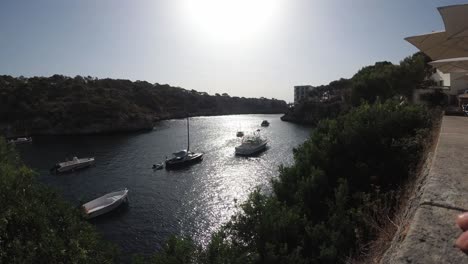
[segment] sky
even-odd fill
[[[36,76],[50,76],[54,74],[92,76],[100,78],[143,80],[153,83],[167,84],[210,93],[227,93],[233,96],[278,98],[290,102],[293,98],[293,86],[307,84],[316,86],[326,84],[340,78],[349,78],[361,68],[384,60],[396,63],[418,50],[405,41],[404,37],[445,29],[436,7],[464,3],[468,1],[402,0],[322,0],[114,0],[44,0],[40,1],[0,0],[0,74],[29,77]]]

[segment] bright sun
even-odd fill
[[[198,31],[202,31],[203,37],[208,37],[223,41],[228,41],[241,40],[249,38],[268,26],[272,21],[273,16],[279,8],[279,4],[280,0],[184,0],[184,7],[188,22]]]

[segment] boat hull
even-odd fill
[[[72,164],[65,166],[57,168],[56,170],[58,173],[62,173],[72,171],[86,168],[91,166],[95,164],[95,160],[94,159],[90,159],[90,160],[74,164]]]
[[[173,159],[167,160],[165,164],[166,165],[165,167],[167,170],[183,168],[194,164],[202,161],[203,159],[203,154],[201,153],[199,153],[195,156],[188,159],[179,160]]]
[[[250,156],[258,153],[266,149],[267,142],[265,142],[253,148],[246,148],[236,147],[235,150],[236,155],[243,156]]]
[[[128,201],[127,197],[124,198],[124,199],[117,201],[111,205],[104,208],[100,210],[87,214],[87,219],[95,218],[96,217],[110,212],[116,209],[120,206]]]
[[[107,194],[101,197],[95,199],[87,203],[82,206],[85,212],[87,220],[110,212],[116,209],[120,206],[128,201],[128,191],[126,188],[125,190]],[[120,197],[108,203],[108,199],[112,199],[112,196],[117,193],[120,196],[119,192],[122,193]]]
[[[13,144],[17,144],[15,145],[22,144],[32,143],[32,138],[30,137],[26,137],[28,138],[20,138],[9,140],[8,143]]]

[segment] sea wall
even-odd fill
[[[461,234],[461,230],[455,225],[456,216],[462,212],[468,211],[468,178],[466,174],[468,170],[468,121],[467,117],[451,116],[444,116],[442,122],[436,148],[432,157],[427,164],[426,170],[416,184],[413,196],[408,203],[403,217],[408,217],[408,222],[399,226],[397,233],[393,240],[392,244],[383,257],[380,263],[468,263],[468,256],[454,246],[456,238]]]

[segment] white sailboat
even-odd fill
[[[185,150],[181,150],[173,154],[174,157],[165,161],[166,169],[173,169],[185,167],[192,164],[202,161],[204,153],[195,153],[190,151],[190,136],[189,123],[189,119],[187,116],[187,149]]]

